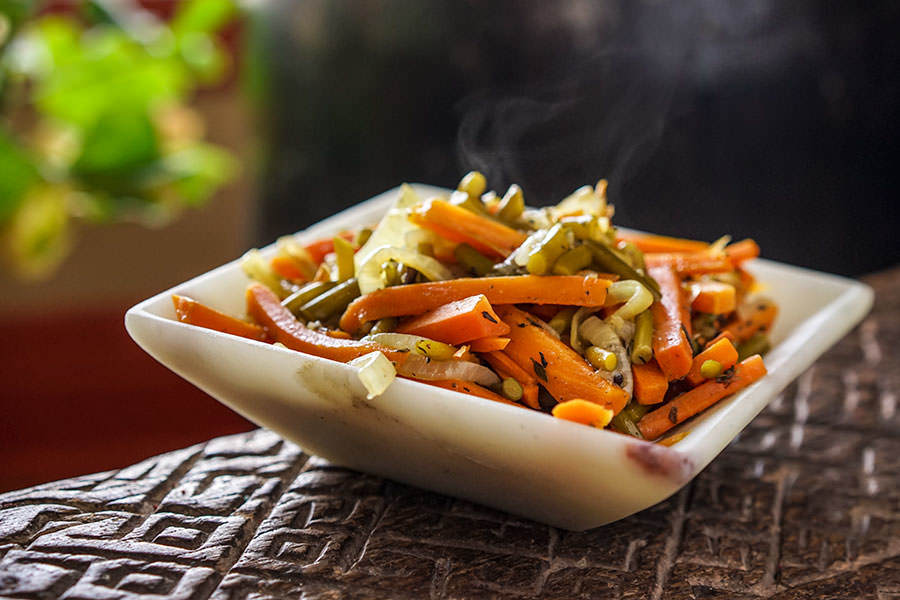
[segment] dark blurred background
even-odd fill
[[[305,225],[405,180],[451,185],[470,167],[485,171],[496,190],[519,182],[531,204],[551,204],[579,186],[607,176],[620,225],[709,240],[724,234],[756,237],[766,257],[833,272],[858,276],[894,263],[900,258],[896,193],[900,179],[900,3],[885,0],[863,3],[765,0],[731,3],[703,0],[676,2],[605,0],[458,2],[381,1],[351,2],[282,0],[269,4],[257,60],[268,72],[264,133],[271,143],[264,177],[263,240]]]
[[[453,186],[467,169],[482,169],[494,190],[519,182],[531,204],[551,204],[581,185],[607,177],[619,224],[661,233],[712,240],[724,234],[758,239],[765,257],[855,277],[896,264],[900,258],[896,191],[900,185],[900,3],[883,0],[863,3],[687,0],[682,2],[636,1],[258,0],[227,9],[232,0],[192,0],[205,7],[192,22],[204,24],[224,57],[224,71],[185,97],[194,142],[209,141],[229,151],[241,169],[216,181],[215,194],[151,228],[124,218],[98,226],[74,215],[69,253],[52,274],[33,282],[0,273],[0,362],[5,381],[0,397],[0,490],[127,464],[143,457],[253,426],[155,363],[129,340],[121,323],[125,308],[149,295],[405,181]],[[0,0],[0,12],[35,3],[32,20],[50,13],[78,17],[87,28],[109,24],[101,9],[111,2]],[[143,0],[137,4],[164,23],[174,19],[187,0]],[[4,111],[2,126],[26,130],[34,115]],[[170,194],[147,199],[150,208],[171,206]],[[0,164],[0,185],[10,175]]]

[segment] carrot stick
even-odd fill
[[[462,393],[468,394],[506,404],[514,406],[521,407],[521,405],[509,400],[506,398],[472,382],[460,380],[415,380],[423,383]]]
[[[570,347],[556,337],[545,323],[513,306],[499,306],[496,311],[510,327],[510,343],[504,351],[520,368],[533,372],[537,379],[558,402],[576,399],[582,399],[605,406],[615,413],[621,411],[628,399],[627,393],[606,380]]]
[[[610,281],[602,278],[575,276],[543,276],[525,275],[504,277],[462,278],[452,280],[393,286],[375,291],[354,300],[348,307],[340,321],[341,328],[351,333],[356,331],[361,323],[388,317],[421,314],[447,303],[483,293],[492,305],[528,303],[539,304],[560,304],[574,306],[599,306],[603,304]]]
[[[618,229],[616,236],[616,241],[627,241],[632,243],[639,248],[642,252],[649,253],[684,252],[684,253],[701,252],[707,249],[710,245],[705,242],[671,237],[638,233],[626,232]]]
[[[470,344],[471,351],[474,352],[484,353],[503,350],[509,343],[509,338],[505,337],[486,337],[474,340]]]
[[[398,328],[396,332],[422,336],[449,344],[457,345],[481,338],[501,336],[509,332],[509,327],[500,321],[486,297],[480,294],[442,305],[410,320]]]
[[[725,253],[734,264],[739,264],[747,260],[758,257],[760,253],[760,249],[757,243],[752,239],[747,239],[725,246]]]
[[[270,262],[271,267],[274,272],[284,279],[301,282],[306,281],[303,271],[299,268],[294,259],[288,256],[275,256]]]
[[[557,404],[552,410],[552,414],[554,417],[579,423],[599,428],[603,428],[607,426],[614,415],[610,409],[595,403],[586,401],[581,399],[575,399]]]
[[[267,337],[265,330],[257,325],[236,318],[211,308],[190,298],[173,294],[172,298],[177,318],[181,322],[259,341],[266,341]]]
[[[691,284],[690,285],[694,298],[692,302],[692,309],[699,312],[714,314],[724,314],[732,312],[736,306],[736,291],[733,285],[715,281],[699,281]]]
[[[551,304],[536,304],[522,308],[531,313],[537,316],[541,319],[549,322],[561,308],[560,306]]]
[[[709,381],[685,393],[646,415],[638,423],[638,427],[646,440],[654,440],[676,425],[695,415],[724,398],[748,386],[762,377],[767,372],[760,355],[754,355],[735,365],[734,373],[730,376]]]
[[[691,367],[693,355],[691,345],[686,336],[690,334],[690,321],[679,277],[670,265],[664,264],[648,268],[648,272],[657,282],[661,288],[662,298],[651,305],[654,327],[653,346],[654,356],[659,366],[669,381],[679,379],[687,374]]]
[[[500,351],[494,351],[485,353],[480,356],[503,378],[510,377],[516,380],[523,388],[523,402],[530,407],[534,409],[540,409],[540,405],[538,399],[538,389],[535,377],[520,367],[508,356]]]
[[[247,302],[249,315],[266,330],[270,336],[290,349],[320,357],[341,362],[346,362],[374,351],[380,351],[394,363],[402,364],[408,355],[375,343],[335,338],[309,329],[296,319],[290,311],[281,304],[278,298],[271,290],[259,283],[254,283],[247,287]]]
[[[724,338],[709,346],[697,355],[694,359],[690,370],[686,377],[689,383],[695,386],[702,384],[706,379],[701,374],[701,368],[703,363],[708,360],[714,360],[720,363],[723,371],[727,370],[737,362],[738,358],[738,353],[731,341]]]
[[[739,315],[725,326],[723,331],[728,332],[738,341],[745,341],[757,333],[762,333],[768,331],[771,327],[777,315],[777,307],[774,303],[766,301],[760,301],[754,305],[749,315]]]
[[[640,404],[647,405],[657,404],[663,401],[668,388],[668,382],[666,378],[655,361],[651,360],[650,362],[640,365],[632,363],[632,371],[634,382],[634,397]]]
[[[413,209],[410,220],[454,242],[466,242],[480,252],[504,258],[524,242],[526,235],[501,223],[479,215],[441,199],[432,199]]]
[[[645,261],[648,268],[667,264],[672,265],[680,276],[697,275],[728,272],[735,270],[732,262],[727,256],[721,255],[717,256],[704,253],[664,253],[662,254],[645,254]]]
[[[727,339],[733,343],[734,343],[735,339],[734,335],[729,331],[722,331],[720,334],[706,343],[705,348],[708,348],[723,339]]]

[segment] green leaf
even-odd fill
[[[5,16],[9,23],[11,29],[14,30],[33,12],[36,4],[34,0],[0,0],[0,15]]]
[[[0,128],[0,223],[4,223],[19,207],[27,191],[39,178],[37,168],[28,155],[20,149],[14,140]]]
[[[236,6],[234,0],[188,0],[181,3],[171,23],[172,32],[178,37],[191,33],[211,33],[216,31],[232,19],[236,11]]]
[[[229,153],[215,146],[206,144],[197,144],[166,156],[160,162],[151,186],[171,190],[186,206],[200,206],[222,185],[231,179],[237,171],[237,163]]]
[[[148,113],[126,110],[103,114],[85,136],[81,153],[72,168],[73,172],[84,175],[110,174],[119,174],[139,169],[155,161],[159,156],[156,132]]]

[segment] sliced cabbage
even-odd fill
[[[414,269],[431,281],[439,281],[453,278],[453,273],[436,259],[413,250],[405,248],[385,246],[377,249],[370,256],[369,260],[356,269],[356,276],[360,286],[360,291],[363,295],[384,287],[384,283],[381,277],[381,266],[385,263],[392,260]],[[367,287],[363,289],[363,281],[367,282]]]
[[[613,315],[624,320],[632,320],[639,314],[651,306],[653,299],[652,294],[638,281],[629,279],[613,282],[607,290],[606,305],[612,305],[624,303]]]
[[[367,397],[370,400],[382,394],[396,378],[396,369],[389,359],[377,350],[350,361],[348,364],[355,368],[359,379],[368,392]]]
[[[403,184],[396,202],[386,213],[374,230],[368,241],[361,247],[354,257],[355,270],[361,293],[366,294],[384,287],[380,274],[380,266],[385,260],[373,264],[377,259],[376,254],[385,247],[405,248],[405,233],[419,228],[408,219],[410,208],[421,202],[421,198],[412,186]]]
[[[617,367],[612,371],[599,370],[600,375],[609,381],[615,384],[616,374],[621,375],[621,382],[620,386],[630,397],[633,393],[633,379],[630,360],[622,341],[613,329],[611,325],[601,320],[595,316],[591,316],[581,324],[579,332],[583,338],[593,345],[616,354],[617,360]]]
[[[580,307],[573,315],[570,327],[570,337],[569,344],[576,352],[583,353],[584,348],[581,343],[580,327],[583,320],[594,313],[600,310],[600,307],[592,306]]]
[[[549,211],[554,220],[558,220],[562,217],[576,215],[586,215],[598,217],[608,217],[608,212],[605,193],[605,180],[598,184],[596,191],[592,186],[583,186],[564,199],[554,207],[550,207]]]
[[[458,349],[454,346],[424,337],[410,334],[394,333],[377,333],[366,336],[365,339],[390,348],[407,351],[436,360],[446,360],[452,358]]]
[[[431,360],[417,354],[412,354],[399,366],[398,373],[407,377],[424,380],[442,380],[455,379],[465,381],[470,381],[483,386],[491,386],[500,382],[499,377],[491,370],[479,364],[462,360]]]
[[[248,277],[266,286],[277,295],[280,299],[284,299],[289,294],[289,290],[281,285],[281,279],[273,272],[268,263],[257,249],[251,249],[245,253],[241,259],[240,264],[243,271]]]

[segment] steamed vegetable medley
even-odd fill
[[[267,259],[254,249],[245,255],[242,268],[253,281],[246,290],[249,321],[231,317],[182,296],[173,297],[178,318],[184,322],[283,346],[293,350],[352,364],[371,398],[383,392],[397,376],[527,409],[548,412],[556,417],[651,440],[763,376],[766,371],[760,356],[768,349],[767,333],[777,313],[774,303],[754,294],[754,278],[741,266],[760,252],[752,239],[730,244],[727,236],[713,243],[623,232],[610,225],[613,211],[606,201],[606,181],[580,188],[555,206],[527,208],[521,188],[513,184],[502,196],[487,190],[484,176],[471,171],[449,197],[421,197],[412,187],[403,186],[396,202],[376,225],[304,245],[291,236],[279,239],[275,258]]]

